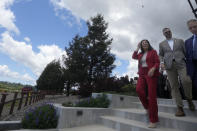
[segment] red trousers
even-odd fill
[[[157,82],[158,78],[156,77],[149,77],[148,74],[148,68],[140,68],[139,72],[139,77],[137,83],[136,91],[138,94],[140,100],[146,110],[148,111],[150,123],[151,122],[153,123],[158,122],[158,113],[157,96]],[[148,89],[148,98],[146,95],[146,86]]]

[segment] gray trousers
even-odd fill
[[[181,67],[175,62],[172,63],[172,68],[168,70],[166,70],[167,74],[170,84],[172,90],[171,91],[173,99],[175,99],[177,106],[178,107],[183,107],[183,104],[179,88],[180,86],[178,80],[178,75],[181,81],[181,83],[183,87],[186,99],[188,99],[192,100],[192,82],[190,78],[187,74],[186,70],[186,66]]]

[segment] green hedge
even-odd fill
[[[104,108],[108,108],[110,104],[110,101],[105,94],[102,94],[95,98],[90,98],[80,101],[76,103],[67,102],[62,104],[63,106],[68,107],[91,107]]]

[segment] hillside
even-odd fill
[[[18,83],[13,83],[2,81],[0,81],[0,92],[9,91],[9,92],[16,91],[22,90],[20,89],[24,87],[24,86],[28,86],[30,85],[25,85]]]

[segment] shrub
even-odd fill
[[[45,104],[41,106],[34,109],[30,109],[29,111],[25,113],[24,118],[22,120],[22,127],[26,129],[42,129],[55,128],[57,127],[58,117],[55,109],[53,105],[49,104]]]
[[[129,84],[127,85],[126,85],[122,87],[121,86],[121,90],[122,94],[127,95],[137,96],[136,89],[137,88],[133,85]]]
[[[130,84],[126,85],[122,87],[121,86],[121,91],[124,92],[135,92],[136,90],[135,86]]]
[[[78,92],[81,97],[90,97],[92,92],[92,87],[91,86],[86,84],[87,85],[81,85],[79,88]]]
[[[62,104],[63,106],[72,107],[70,106],[75,107],[91,107],[104,108],[108,108],[110,103],[110,101],[105,94],[102,94],[95,98],[90,98],[86,99],[74,104],[68,103],[70,102]]]
[[[75,105],[71,102],[68,102],[61,104],[66,107],[73,107]]]

